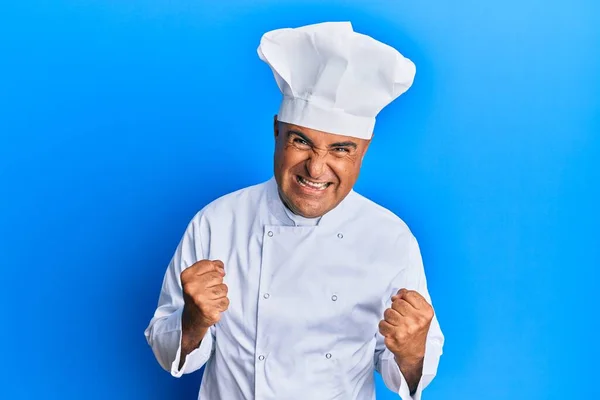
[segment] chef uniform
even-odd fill
[[[422,391],[435,376],[444,341],[437,319],[433,317],[428,334],[422,376],[415,394],[411,397],[407,383],[378,330],[378,325],[393,296],[401,288],[418,291],[431,305],[418,243],[410,230],[400,218],[352,190],[335,208],[318,218],[304,218],[294,214],[282,203],[275,178],[224,196],[201,209],[190,222],[166,271],[157,309],[145,332],[146,338],[161,366],[176,377],[198,370],[206,364],[199,395],[201,400],[292,400],[375,400],[374,371],[380,372],[387,387],[405,400],[420,398]],[[392,48],[354,31],[349,23],[324,23],[293,29],[282,29],[269,32],[263,36],[258,52],[261,59],[268,63],[284,96],[279,113],[279,120],[310,128],[360,138],[370,137],[378,111],[410,87],[415,73],[414,65]],[[180,274],[186,268],[203,259],[224,261],[230,304],[218,323],[210,328],[198,347],[188,355],[180,369],[183,300]]]

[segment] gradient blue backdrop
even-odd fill
[[[201,207],[222,194],[270,178],[273,144],[271,128],[280,97],[270,71],[255,55],[260,35],[267,30],[328,20],[352,20],[356,29],[391,44],[416,62],[418,72],[413,89],[383,111],[356,189],[402,216],[421,242],[431,293],[447,342],[437,378],[425,392],[425,399],[597,399],[598,317],[600,166],[600,5],[596,0],[412,1],[123,1],[5,1],[0,8],[0,248],[2,321],[0,343],[2,351],[0,399],[195,399],[201,376],[199,372],[177,380],[160,369],[142,335],[155,307],[164,270],[189,219]],[[378,399],[394,399],[378,379]]]

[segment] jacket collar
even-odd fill
[[[323,215],[316,226],[321,227],[334,229],[340,226],[345,222],[352,218],[352,211],[354,207],[356,193],[352,189],[338,206]],[[285,226],[295,226],[295,222],[289,217],[286,211],[286,207],[280,197],[276,179],[273,177],[266,183],[267,188],[267,203],[269,210],[274,217]]]

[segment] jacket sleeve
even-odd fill
[[[200,217],[198,213],[189,224],[169,264],[164,277],[158,301],[158,305],[150,322],[144,333],[147,341],[160,365],[174,377],[180,377],[184,374],[193,372],[201,368],[209,359],[214,350],[215,336],[214,326],[210,328],[198,347],[187,356],[184,364],[180,370],[179,365],[181,354],[181,342],[182,330],[181,319],[184,303],[180,275],[183,270],[198,261],[204,259],[200,237],[200,229],[199,225]]]
[[[422,392],[435,377],[444,342],[444,338],[436,315],[434,314],[427,337],[422,376],[415,393],[411,396],[407,383],[394,359],[394,355],[385,347],[383,336],[378,332],[376,333],[375,368],[380,373],[387,388],[399,395],[402,400],[417,400],[421,399]],[[392,282],[390,293],[386,293],[385,308],[391,307],[391,296],[397,293],[399,289],[404,288],[417,291],[433,306],[427,287],[422,259],[417,241],[411,233],[407,250],[405,260],[405,266]]]

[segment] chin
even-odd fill
[[[305,218],[309,218],[309,219],[321,217],[321,216],[325,214],[322,212],[304,212],[300,213],[300,215]]]
[[[316,218],[321,216],[325,214],[329,209],[320,204],[311,206],[310,204],[306,204],[306,202],[302,202],[305,204],[298,204],[297,202],[293,202],[294,212],[306,218]]]

